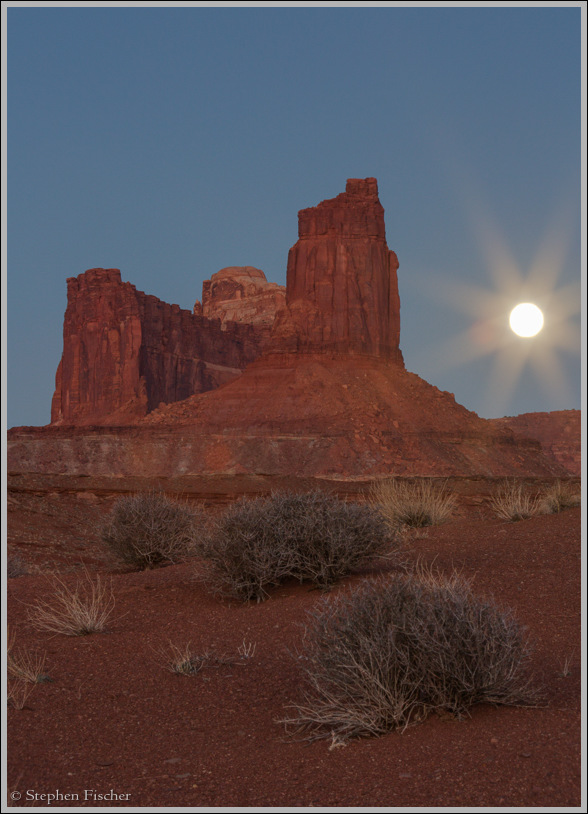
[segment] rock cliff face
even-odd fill
[[[299,240],[289,252],[287,272],[287,307],[279,313],[274,327],[271,350],[292,352],[338,353],[367,355],[402,363],[399,347],[400,321],[400,306],[397,277],[398,261],[395,253],[387,248],[383,208],[379,200],[376,178],[348,179],[345,192],[316,206],[299,212]]]
[[[581,476],[581,412],[577,410],[559,411],[521,414],[517,416],[490,420],[495,427],[511,429],[516,439],[529,438],[537,439],[540,443],[544,453],[564,467],[572,475]]]
[[[234,322],[265,326],[271,328],[277,311],[285,306],[286,290],[284,286],[268,282],[262,270],[249,266],[243,267],[229,267],[222,269],[203,283],[202,302],[197,301],[194,307],[194,314],[201,314],[210,319],[219,318],[223,327],[229,322]]]
[[[210,390],[238,376],[246,365],[258,356],[269,335],[268,327],[227,322],[222,327],[219,320],[196,315],[137,290],[131,283],[122,283],[119,269],[92,269],[74,278],[68,278],[68,302],[64,323],[64,348],[56,379],[56,388],[52,404],[52,424],[121,424],[132,423],[160,405],[184,399],[193,394]]]

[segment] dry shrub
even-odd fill
[[[205,665],[215,658],[209,651],[197,654],[192,651],[189,644],[182,648],[170,643],[170,655],[166,663],[169,670],[175,674],[187,676],[193,676],[200,672]]]
[[[255,644],[244,640],[238,649],[236,655],[219,655],[208,649],[202,652],[197,653],[193,651],[190,644],[180,647],[170,642],[168,654],[162,653],[167,670],[179,675],[190,676],[197,675],[204,667],[243,664],[253,658],[256,648]]]
[[[568,508],[579,506],[581,502],[581,497],[578,489],[572,482],[557,480],[543,495],[541,501],[541,512],[546,514],[553,513],[558,513]]]
[[[23,650],[15,646],[15,635],[9,630],[8,635],[7,658],[7,698],[10,705],[15,708],[22,710],[34,685],[45,682],[50,680],[45,671],[46,656]]]
[[[175,562],[193,551],[197,525],[196,516],[189,508],[170,501],[162,494],[153,491],[119,499],[113,508],[109,520],[101,530],[101,537],[116,557],[125,563],[141,569],[152,568],[164,562]]]
[[[392,479],[372,483],[370,494],[372,504],[377,507],[392,528],[407,526],[415,528],[440,524],[447,521],[455,510],[456,498],[447,489],[445,484],[439,485],[428,479],[420,479],[411,481]]]
[[[515,482],[507,480],[499,486],[496,492],[490,499],[490,504],[494,512],[497,516],[514,522],[529,518],[542,512],[542,502],[540,497],[524,491],[522,485]]]
[[[461,717],[475,704],[482,702],[511,705],[529,705],[537,701],[526,670],[530,650],[522,629],[510,614],[473,595],[469,584],[456,575],[447,578],[417,572],[411,575],[395,575],[389,579],[367,580],[354,592],[323,600],[310,614],[311,622],[306,631],[303,667],[309,686],[303,702],[293,705],[296,715],[283,721],[289,732],[310,740],[325,738],[342,743],[352,738],[381,735],[393,729],[403,729],[422,720],[433,710]]]
[[[262,498],[248,500],[244,498],[231,506],[214,522],[209,534],[201,541],[200,552],[206,562],[204,580],[214,592],[220,595],[245,601],[256,599],[260,601],[267,596],[268,589],[278,584],[290,575],[292,560],[290,551],[281,544],[269,520],[267,510],[269,502]]]
[[[299,494],[287,492],[273,494],[270,498],[243,499],[234,504],[216,521],[200,551],[208,563],[205,580],[218,594],[246,601],[266,598],[269,589],[289,577],[311,582],[323,588],[328,588],[353,569],[377,556],[399,557],[399,542],[379,513],[369,506],[345,502],[318,490],[309,493]]]
[[[29,609],[29,618],[33,626],[38,630],[67,635],[79,636],[106,631],[107,623],[113,611],[115,603],[111,583],[109,587],[102,583],[98,575],[94,582],[86,571],[84,579],[77,582],[74,588],[69,588],[59,577],[52,577],[53,595],[48,599],[41,599]]]

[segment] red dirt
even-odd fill
[[[26,606],[50,591],[45,573],[25,575],[8,581],[9,621],[18,647],[47,654],[46,670],[53,682],[35,685],[23,709],[8,709],[8,789],[22,793],[21,804],[27,804],[27,792],[78,795],[78,799],[58,801],[59,806],[340,806],[567,807],[580,805],[580,508],[515,523],[500,522],[473,508],[454,521],[412,536],[412,556],[449,573],[454,567],[473,579],[476,591],[512,608],[536,641],[533,670],[544,687],[546,706],[532,709],[475,707],[470,718],[458,722],[434,716],[401,734],[357,741],[331,751],[327,740],[308,745],[288,739],[276,720],[287,714],[286,705],[301,698],[302,680],[292,653],[302,646],[301,623],[320,595],[304,586],[284,584],[265,603],[248,605],[221,603],[194,579],[194,564],[186,563],[147,572],[123,572],[100,551],[94,532],[112,498],[22,494],[10,494],[12,550],[44,572],[53,565],[72,586],[79,576],[71,571],[76,560],[111,578],[117,605],[109,633],[77,638],[35,632],[27,621]],[[164,654],[170,645],[235,656],[243,642],[257,644],[254,656],[229,665],[208,665],[192,678],[168,672]],[[53,548],[59,537],[78,540],[78,550]],[[99,800],[85,789],[104,794],[111,790],[127,799]],[[358,582],[368,571],[351,576],[336,592]]]

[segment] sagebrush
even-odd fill
[[[141,569],[152,568],[165,562],[174,562],[193,552],[200,519],[195,512],[189,508],[172,501],[159,492],[148,492],[121,498],[114,506],[108,521],[101,530],[101,537],[114,555],[125,563]]]
[[[372,486],[370,492],[371,503],[379,509],[392,528],[404,526],[415,528],[436,525],[446,522],[451,516],[456,506],[456,498],[447,488],[445,483],[438,484],[426,478],[405,481],[394,478],[375,482]]]
[[[399,538],[389,528],[382,516],[370,506],[346,502],[318,490],[300,494],[289,492],[274,493],[268,498],[243,499],[232,505],[216,521],[199,549],[208,564],[204,578],[218,594],[243,600],[266,598],[269,589],[287,578],[309,581],[323,588],[328,588],[353,569],[377,556],[387,556],[401,561]]]
[[[424,572],[367,581],[354,591],[323,600],[311,613],[298,663],[303,665],[308,690],[302,702],[293,705],[295,714],[283,721],[289,732],[308,739],[330,738],[342,743],[351,738],[380,735],[394,729],[403,729],[422,720],[433,710],[461,717],[475,704],[485,702],[494,704],[525,705],[536,703],[537,696],[528,672],[530,649],[525,633],[509,611],[502,611],[492,603],[474,595],[469,584],[456,575],[445,577]]]

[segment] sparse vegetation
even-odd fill
[[[456,497],[447,490],[446,484],[439,485],[426,478],[406,481],[393,478],[376,482],[372,485],[370,495],[372,504],[376,506],[393,529],[404,526],[415,528],[436,525],[446,522],[451,516],[456,506]]]
[[[218,519],[201,547],[201,552],[208,565],[204,579],[218,594],[246,601],[253,599],[261,600],[267,596],[269,589],[289,577],[311,582],[322,588],[328,588],[354,568],[378,556],[400,557],[400,544],[398,536],[391,532],[381,515],[370,506],[344,502],[319,490],[307,494],[275,493],[270,498],[243,499],[234,504]]]
[[[9,630],[7,653],[7,698],[9,705],[22,710],[34,685],[45,682],[50,680],[45,671],[46,656],[16,648],[15,643],[15,635]]]
[[[509,612],[503,612],[489,602],[474,596],[469,584],[456,575],[448,578],[424,572],[368,581],[354,591],[324,601],[310,613],[311,622],[307,629],[302,656],[309,688],[302,703],[294,704],[295,716],[282,721],[290,733],[309,739],[328,738],[339,744],[356,737],[380,735],[393,729],[403,729],[422,720],[433,710],[461,717],[475,704],[485,702],[494,704],[527,705],[535,703],[537,697],[526,670],[529,650],[523,631]]]
[[[581,505],[581,499],[579,490],[572,482],[557,480],[543,495],[541,502],[541,512],[547,514],[554,513],[558,513],[566,509]]]
[[[219,655],[208,649],[201,653],[194,653],[190,644],[182,648],[177,646],[170,642],[170,652],[164,656],[164,661],[168,669],[172,672],[179,675],[192,676],[197,674],[206,666],[213,666],[232,665],[245,662],[253,658],[257,646],[253,643],[244,641],[239,647],[236,656]]]
[[[195,513],[187,507],[171,501],[162,494],[152,491],[122,498],[115,504],[109,520],[101,530],[102,539],[116,557],[126,564],[141,569],[152,568],[164,562],[174,562],[193,552],[197,525],[197,519]]]
[[[530,494],[524,490],[522,485],[515,482],[507,480],[500,485],[495,494],[491,497],[490,502],[493,512],[499,517],[514,522],[529,518],[542,512],[542,501],[540,496]]]
[[[69,588],[59,577],[53,577],[52,583],[53,593],[49,599],[41,599],[29,609],[29,619],[36,629],[57,634],[81,636],[105,631],[107,623],[113,611],[115,603],[111,585],[108,587],[101,582],[100,575],[93,581],[87,573],[84,580],[78,580],[74,588]]]

